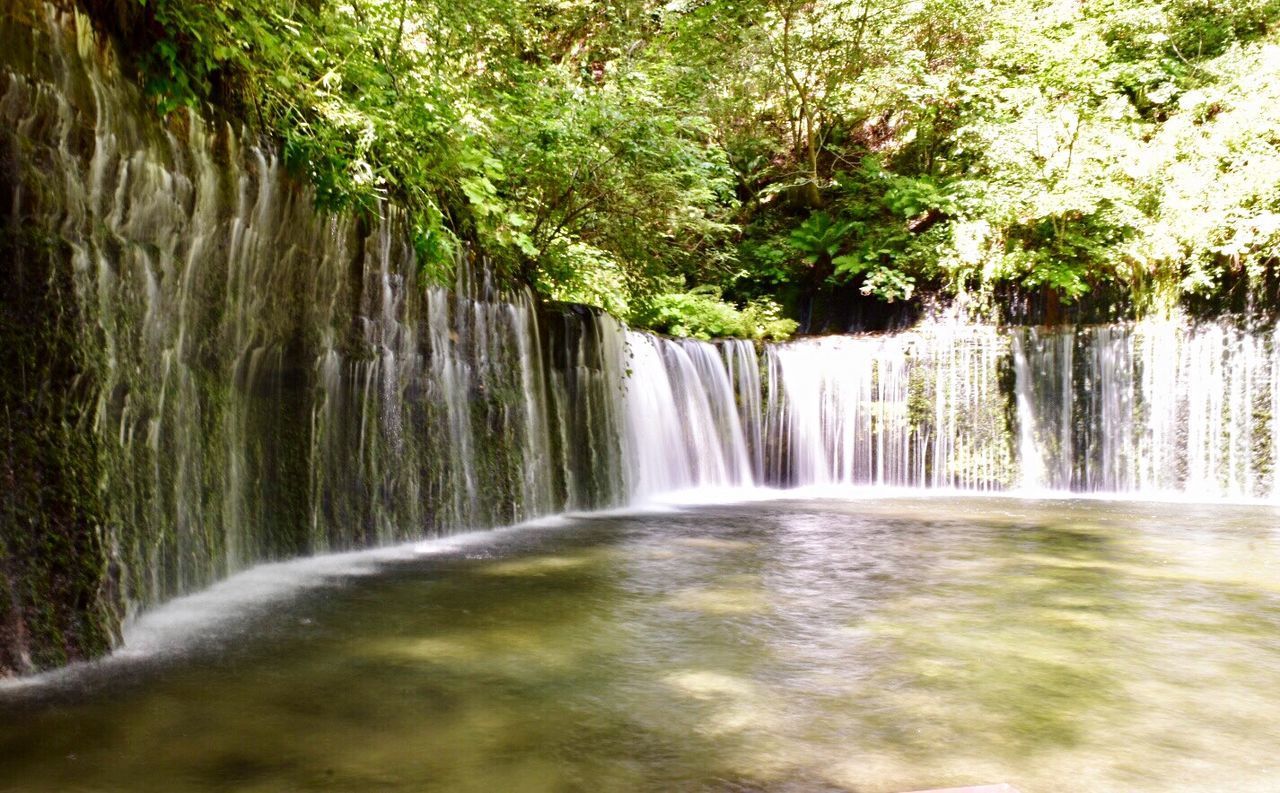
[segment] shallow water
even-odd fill
[[[1280,776],[1280,512],[1271,507],[981,498],[894,498],[890,499],[769,501],[643,515],[581,517],[556,526],[497,533],[487,540],[415,558],[381,558],[372,574],[342,575],[233,618],[184,629],[180,643],[129,653],[37,685],[0,687],[0,791],[893,791],[1004,781],[1034,791],[1274,791]]]

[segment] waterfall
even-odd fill
[[[547,374],[552,415],[565,418],[552,423],[552,447],[558,451],[548,474],[566,509],[583,510],[619,503],[627,498],[627,471],[623,460],[626,414],[621,404],[625,392],[627,348],[624,325],[606,314],[580,306],[561,305],[544,307],[543,345],[550,364]]]
[[[1158,494],[1180,493],[1212,498],[1280,498],[1280,329],[1225,319],[1211,322],[1171,319],[1078,328],[997,330],[989,326],[937,323],[889,336],[827,337],[768,347],[765,419],[766,481],[798,485],[864,484],[921,487]]]
[[[700,487],[750,486],[754,481],[756,467],[753,462],[760,436],[752,414],[744,422],[743,407],[749,412],[754,406],[749,395],[739,404],[744,388],[758,384],[758,364],[750,344],[727,342],[727,356],[711,343],[692,340],[671,340],[634,332],[626,334],[631,373],[626,384],[627,445],[630,450],[630,491],[638,495]]]
[[[1012,334],[1012,351],[1016,376],[1019,457],[1021,468],[1019,483],[1025,490],[1069,489],[1072,481],[1074,455],[1072,414],[1074,403],[1073,376],[1075,339],[1072,334],[1048,333],[1034,328]]]
[[[1024,484],[1042,488],[1095,492],[1191,493],[1209,497],[1246,498],[1280,497],[1279,469],[1280,343],[1276,328],[1245,326],[1230,318],[1212,322],[1165,320],[1047,332],[1035,329],[1013,332],[1019,433]]]
[[[1012,453],[1006,442],[1007,427],[1001,363],[1007,355],[1008,340],[991,327],[939,324],[892,336],[828,337],[771,346],[768,351],[767,446],[771,451],[766,467],[770,481],[797,485],[868,484],[897,486],[993,489],[1010,485],[1014,472]]]
[[[674,490],[772,485],[860,485],[988,490],[1022,489],[1253,498],[1280,498],[1280,329],[1230,318],[1212,322],[1178,319],[1074,328],[1002,328],[936,320],[897,334],[808,338],[782,344],[671,339],[633,331],[598,309],[539,301],[524,289],[502,288],[483,265],[462,252],[447,285],[425,279],[400,212],[387,205],[371,216],[317,213],[310,190],[285,174],[276,150],[191,114],[166,125],[154,118],[81,19],[46,8],[44,25],[21,33],[29,47],[0,54],[0,252],[12,276],[0,305],[3,508],[0,541],[0,673],[52,666],[105,651],[132,613],[262,561],[519,522],[562,511],[606,508]],[[14,38],[15,20],[0,20],[0,41]]]
[[[102,454],[99,464],[110,558],[122,568],[124,603],[139,606],[195,588],[260,560],[390,541],[464,527],[507,524],[574,506],[609,505],[625,497],[619,489],[585,496],[575,482],[561,498],[544,470],[569,464],[551,459],[553,425],[562,457],[572,457],[583,422],[599,423],[615,401],[607,394],[574,396],[601,406],[586,416],[555,413],[546,396],[546,365],[533,301],[525,291],[504,292],[463,256],[448,287],[423,282],[403,221],[390,206],[370,223],[350,215],[316,214],[310,194],[286,176],[274,150],[243,145],[235,131],[187,116],[181,133],[144,122],[141,99],[74,37],[80,27],[56,18],[44,29],[51,66],[45,74],[8,73],[0,109],[34,153],[14,187],[22,222],[55,235],[66,246],[80,323],[73,329]],[[614,388],[580,376],[576,382],[591,392]]]
[[[621,324],[597,311],[539,306],[525,289],[499,289],[486,269],[460,254],[448,285],[425,280],[401,213],[386,205],[374,216],[318,213],[310,191],[286,174],[276,151],[190,113],[168,125],[158,122],[83,19],[46,7],[44,24],[28,30],[6,17],[0,39],[24,37],[30,51],[0,62],[0,222],[14,286],[1,302],[7,383],[3,401],[6,496],[0,552],[0,671],[53,665],[102,650],[132,613],[262,561],[519,522],[568,509],[591,509],[627,503],[633,470],[656,467],[623,452],[634,420],[625,398],[627,335]],[[736,420],[723,365],[710,398],[700,390],[701,378],[717,376],[703,349],[680,347],[685,363],[671,373],[671,388],[719,429]],[[701,461],[680,484],[750,480],[741,428],[736,448],[715,467]],[[645,477],[656,489],[678,480]],[[49,618],[45,603],[66,609]]]

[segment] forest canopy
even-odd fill
[[[804,299],[823,290],[843,290],[868,300],[901,303],[927,295],[958,296],[978,307],[1011,290],[1069,303],[1105,292],[1144,314],[1203,299],[1247,301],[1273,283],[1280,240],[1280,0],[670,0],[89,0],[89,9],[123,36],[159,113],[174,114],[186,107],[235,116],[278,143],[289,167],[312,183],[321,207],[372,212],[389,199],[409,212],[425,278],[446,273],[461,245],[478,250],[511,282],[524,282],[546,298],[599,305],[635,324],[682,335],[786,336]]]

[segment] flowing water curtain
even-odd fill
[[[930,464],[927,479],[919,482],[934,487],[987,490],[1008,488],[1015,479],[1016,463],[1008,410],[1008,397],[1004,383],[1010,351],[1009,338],[992,327],[946,322],[933,327],[927,338],[929,369],[918,381],[922,384],[912,392],[912,413],[928,421]]]
[[[792,484],[864,484],[1042,491],[1185,493],[1209,497],[1264,498],[1277,496],[1280,359],[1274,326],[1243,323],[1238,317],[1198,323],[1179,318],[1100,326],[999,329],[955,323],[934,323],[895,335],[811,339],[768,347],[763,422],[766,479]]]
[[[1063,332],[1031,328],[1014,331],[1013,352],[1015,358],[1021,474],[1020,486],[1030,490],[1047,489],[1069,490],[1072,484],[1075,450],[1072,415],[1076,404],[1074,388],[1075,334],[1070,330]]]
[[[497,289],[487,272],[460,259],[452,289],[422,284],[403,216],[390,206],[371,218],[317,213],[309,190],[287,177],[273,149],[243,145],[232,129],[208,125],[191,113],[172,127],[160,124],[80,19],[48,9],[46,25],[34,32],[38,68],[32,73],[6,70],[0,112],[26,153],[15,186],[22,223],[66,247],[65,269],[73,286],[78,378],[100,457],[91,462],[105,509],[105,549],[116,589],[133,609],[200,587],[259,560],[394,541],[427,533],[511,523],[562,509],[607,506],[625,501],[622,462],[623,330],[612,318],[582,316],[574,360],[549,355],[530,294]]]
[[[1232,497],[1255,497],[1275,494],[1274,445],[1275,417],[1271,410],[1279,384],[1275,367],[1274,334],[1240,327],[1231,321],[1191,325],[1180,335],[1174,389],[1184,402],[1177,409],[1179,426],[1185,428],[1180,447],[1183,452],[1184,480],[1173,485],[1185,491]],[[1155,359],[1164,355],[1154,343],[1149,350],[1148,366],[1168,366]],[[1164,437],[1178,437],[1176,427],[1161,431]]]
[[[528,292],[498,289],[487,271],[460,259],[451,289],[422,283],[403,217],[391,206],[365,217],[317,213],[311,192],[288,176],[273,148],[244,144],[233,128],[206,123],[193,114],[162,124],[81,21],[50,8],[31,45],[37,56],[19,66],[5,59],[0,110],[14,167],[11,204],[25,266],[49,268],[36,328],[20,342],[65,356],[42,396],[60,412],[34,438],[84,436],[78,456],[54,461],[67,481],[85,480],[74,535],[95,538],[58,563],[84,570],[91,590],[74,597],[136,609],[200,587],[258,561],[514,522],[561,510],[606,507],[672,489],[778,484],[865,484],[983,489],[1015,486],[1114,492],[1180,492],[1209,497],[1280,496],[1280,345],[1275,328],[1231,319],[1205,323],[1179,319],[1056,330],[1011,330],[936,321],[896,335],[812,339],[765,347],[765,378],[752,343],[676,340],[635,333],[596,309],[535,305]]]
[[[766,430],[770,477],[800,485],[863,484],[991,489],[1007,485],[1012,468],[1000,364],[1008,347],[995,329],[977,326],[936,325],[892,336],[832,337],[794,342],[769,348]]]
[[[624,328],[620,322],[599,310],[577,305],[551,304],[540,307],[540,338],[544,352],[551,466],[541,474],[552,482],[553,498],[568,509],[579,510],[626,504],[634,480],[633,465],[628,454],[626,396],[630,387],[627,373],[632,365]]]
[[[1208,497],[1264,498],[1277,496],[1276,404],[1280,404],[1280,360],[1274,327],[1242,325],[1236,317],[1208,323],[1175,319],[1052,331],[1015,331],[1014,346],[1021,480],[1026,487],[1097,492],[1187,493]]]
[[[738,393],[725,358],[714,344],[699,341],[667,339],[643,333],[627,332],[629,374],[626,387],[627,443],[632,496],[639,496],[698,487],[742,487],[754,484],[754,463],[740,411]]]
[[[91,364],[85,374],[97,387],[96,429],[103,441],[102,474],[114,555],[124,567],[130,596],[144,602],[202,585],[257,558],[295,552],[308,544],[298,533],[297,467],[291,455],[276,455],[277,445],[304,431],[308,385],[292,354],[305,313],[333,286],[349,237],[311,216],[307,198],[282,185],[277,158],[261,150],[240,148],[228,129],[210,129],[191,116],[184,136],[139,121],[141,101],[131,87],[103,68],[93,47],[78,49],[70,39],[78,33],[68,19],[54,19],[44,32],[54,65],[46,79],[32,77],[31,96],[6,103],[30,111],[24,131],[49,173],[38,224],[68,245],[82,320],[80,344]],[[20,90],[20,78],[11,81],[10,92]]]
[[[730,388],[736,402],[739,420],[750,460],[752,478],[755,483],[762,483],[766,481],[765,465],[763,403],[764,393],[761,380],[761,361],[754,342],[741,339],[722,340],[718,345],[730,382]]]
[[[695,460],[706,463],[694,486],[750,486],[754,483],[749,449],[738,409],[735,390],[724,359],[717,346],[711,343],[688,339],[664,343],[669,372],[679,384],[678,389],[685,395],[686,421],[691,443],[690,450]]]
[[[387,542],[417,533],[517,522],[561,508],[546,470],[553,465],[542,345],[534,306],[526,292],[502,293],[464,257],[455,264],[458,277],[452,289],[419,283],[406,229],[390,208],[374,233],[367,238],[360,287],[362,298],[355,322],[339,317],[350,328],[324,327],[317,363],[319,390],[313,414],[312,526],[362,526],[366,542]]]

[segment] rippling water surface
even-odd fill
[[[1271,507],[936,497],[756,502],[641,515],[581,517],[556,526],[513,531],[413,558],[384,558],[357,576],[336,565],[323,582],[220,620],[187,624],[179,640],[34,684],[0,687],[0,791],[892,791],[1001,781],[1035,791],[1275,791],[1280,777],[1280,512]]]

